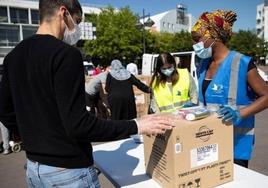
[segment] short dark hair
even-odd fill
[[[178,73],[176,69],[176,63],[174,58],[170,53],[166,52],[159,54],[159,57],[158,55],[157,60],[154,74],[153,75],[150,85],[151,87],[153,86],[153,82],[155,82],[155,83],[154,87],[158,87],[160,83],[161,84],[165,84],[167,80],[167,77],[161,72],[161,68],[162,68],[164,64],[171,64],[173,65],[175,69],[171,76],[171,79],[172,85],[175,85],[177,82],[179,78],[179,77]]]
[[[41,24],[44,20],[50,20],[50,18],[54,15],[56,10],[60,8],[61,6],[65,6],[70,13],[71,15],[76,14],[82,13],[82,8],[78,0],[40,0],[39,2],[40,20]]]

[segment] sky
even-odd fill
[[[137,14],[142,15],[142,10],[145,9],[145,14],[153,15],[167,11],[173,9],[175,9],[177,4],[181,3],[187,6],[188,10],[188,13],[192,14],[196,19],[199,17],[202,12],[208,12],[219,9],[232,10],[237,13],[237,20],[234,25],[233,30],[237,31],[240,29],[246,30],[251,29],[249,30],[255,29],[256,23],[256,13],[257,5],[262,4],[264,0],[80,0],[80,2],[88,4],[104,5],[111,5],[114,7],[119,8],[129,6],[132,11]]]

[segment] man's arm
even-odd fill
[[[3,72],[2,80],[0,82],[0,120],[6,128],[7,127],[10,131],[17,132],[17,126],[16,117],[13,105],[12,95],[11,94],[10,85],[8,77],[8,65],[7,67],[8,60],[8,56],[7,56],[4,61],[4,65]]]
[[[131,135],[139,133],[142,134],[160,134],[164,133],[166,129],[172,129],[171,123],[171,118],[167,117],[156,116],[154,115],[128,121],[124,120],[120,121],[103,120],[91,115],[86,111],[85,98],[85,80],[83,72],[82,56],[77,49],[70,47],[63,55],[64,58],[60,58],[61,60],[60,64],[55,71],[54,80],[54,87],[56,99],[57,100],[58,112],[61,118],[64,129],[69,137],[73,138],[73,139],[87,142],[98,141],[108,141],[126,138]]]

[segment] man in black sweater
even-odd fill
[[[80,38],[79,25],[82,15],[82,10],[78,0],[40,0],[39,7],[41,24],[36,35],[24,40],[19,44],[7,55],[4,61],[4,69],[2,81],[0,85],[0,121],[9,129],[13,131],[19,131],[27,158],[27,181],[29,187],[50,187],[60,185],[68,187],[99,187],[98,179],[92,167],[93,163],[91,142],[108,141],[125,138],[133,134],[154,134],[163,133],[167,129],[171,129],[169,118],[160,116],[150,116],[135,120],[127,121],[106,121],[92,116],[86,111],[84,85],[85,81],[81,54],[77,49],[71,46]]]

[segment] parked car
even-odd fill
[[[94,64],[92,62],[84,61],[83,62],[85,75],[90,76],[92,76],[95,68]]]
[[[258,72],[265,82],[268,84],[268,76],[264,71],[259,68],[257,68]]]

